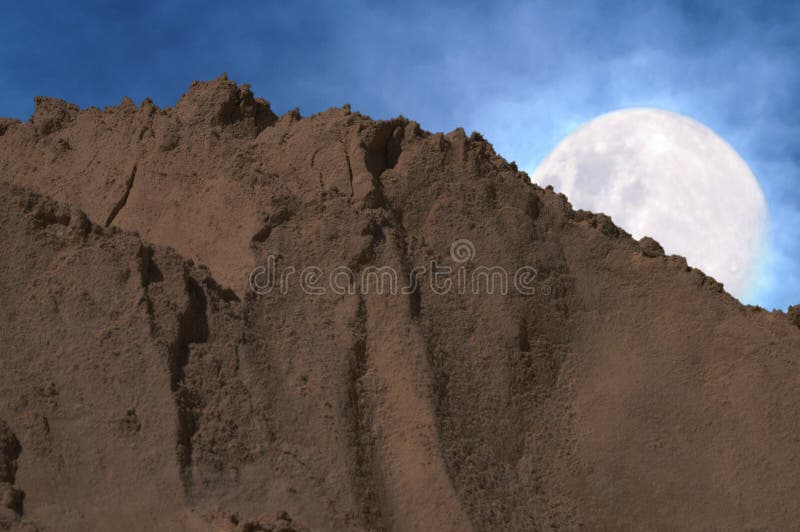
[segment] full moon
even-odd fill
[[[639,108],[611,112],[594,119],[563,140],[535,171],[531,179],[542,186],[550,185],[567,195],[574,207],[607,214],[621,227],[637,238],[651,236],[661,243],[667,253],[686,256],[688,262],[724,284],[727,291],[740,299],[746,297],[761,249],[767,223],[767,208],[763,192],[748,166],[729,144],[707,127],[688,117],[659,109]]]

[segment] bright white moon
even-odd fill
[[[750,279],[754,272],[767,225],[767,209],[763,192],[747,165],[731,146],[707,127],[683,115],[657,109],[641,108],[622,110],[603,115],[587,123],[560,143],[533,173],[532,181],[543,186],[550,185],[567,195],[574,207],[607,214],[620,226],[637,238],[651,236],[661,243],[667,253],[685,256],[690,265],[697,267],[724,284],[727,291],[740,299],[746,296]]]

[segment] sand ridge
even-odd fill
[[[125,99],[117,108],[83,109],[54,98],[39,98],[29,122],[0,119],[0,354],[0,527],[35,530],[449,530],[793,528],[800,512],[799,386],[800,330],[796,307],[788,315],[741,305],[712,279],[648,238],[636,242],[605,215],[573,210],[565,196],[536,186],[477,133],[429,133],[407,118],[375,121],[344,106],[303,118],[297,110],[278,116],[248,89],[223,77],[193,85],[171,109]],[[411,284],[415,272],[433,262],[454,272],[534,270],[529,291],[436,290],[427,279]],[[343,267],[352,274],[354,290],[311,293],[298,282],[258,294],[248,282],[253,271],[272,262],[282,268],[314,266],[327,274]],[[364,273],[387,267],[409,291],[367,291]]]

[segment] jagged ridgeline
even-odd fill
[[[479,135],[428,133],[405,117],[379,122],[341,107],[303,118],[297,110],[276,117],[268,103],[224,77],[193,85],[172,109],[126,100],[115,108],[82,110],[61,100],[38,98],[31,121],[0,120],[0,435],[0,528],[71,530],[449,530],[793,528],[800,513],[799,328],[796,308],[789,315],[741,305],[716,282],[648,238],[637,242],[604,215],[573,210],[564,196],[533,184]],[[311,290],[300,279],[302,271],[319,271],[323,281],[342,271],[343,289]],[[453,273],[451,290],[429,283],[432,263]],[[269,275],[288,280],[267,290],[253,290],[253,272]],[[388,273],[400,290],[368,290],[369,281]],[[506,291],[488,284],[498,272],[509,272]],[[524,291],[515,282],[521,268],[531,274]]]

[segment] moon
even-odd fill
[[[638,239],[647,235],[659,241],[667,253],[685,256],[688,262],[723,283],[728,292],[741,299],[747,297],[761,251],[767,227],[767,207],[763,192],[749,167],[730,145],[708,127],[684,115],[653,108],[631,108],[604,114],[588,122],[562,141],[534,172],[531,179],[542,186],[550,185],[567,196],[574,207],[607,214],[621,227]]]

